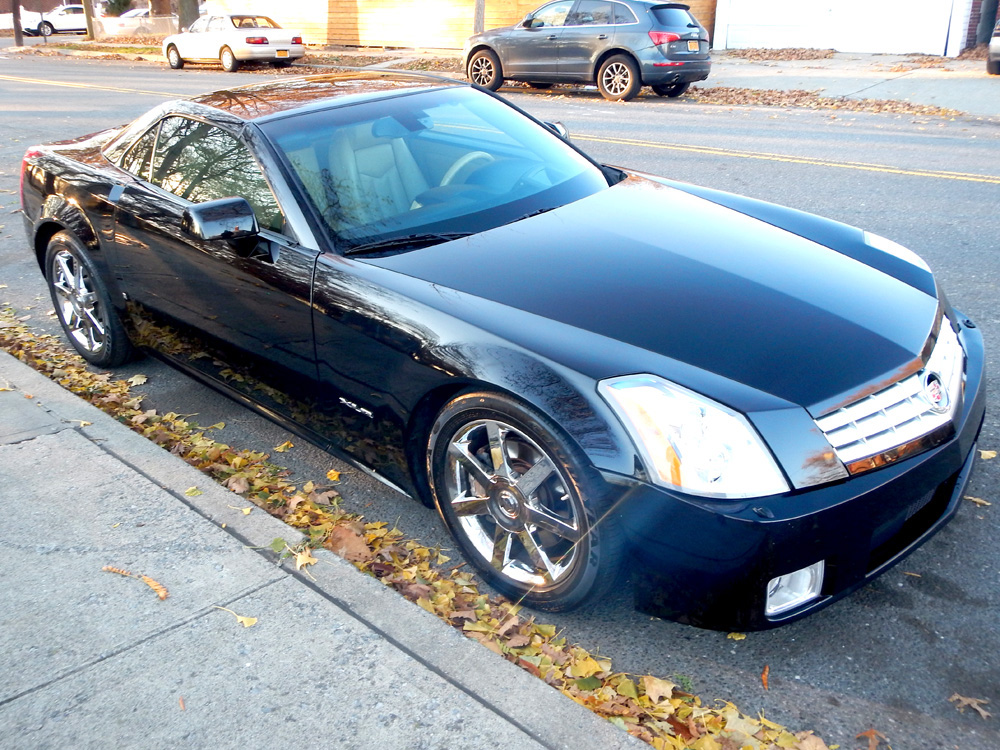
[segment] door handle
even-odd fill
[[[607,35],[605,34],[601,34],[597,37],[599,41],[600,40],[605,40],[607,39]]]
[[[549,40],[556,40],[557,36],[555,35],[550,35],[546,38]]]

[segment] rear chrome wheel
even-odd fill
[[[598,88],[603,97],[612,101],[629,101],[636,96],[641,88],[640,74],[637,66],[631,58],[625,55],[615,55],[607,60],[601,65],[598,75]]]
[[[128,360],[132,353],[132,348],[121,322],[111,305],[110,299],[86,251],[75,237],[67,232],[60,232],[53,237],[48,246],[46,257],[46,277],[57,316],[71,344],[88,362],[100,366],[117,366]]]
[[[433,494],[440,513],[468,558],[499,591],[512,598],[546,610],[569,609],[604,591],[618,575],[621,547],[617,531],[612,522],[601,518],[602,498],[598,483],[588,476],[575,452],[542,415],[506,396],[489,393],[471,393],[457,396],[444,407],[432,431],[429,459]]]

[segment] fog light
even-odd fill
[[[823,582],[825,565],[824,561],[820,561],[810,566],[788,574],[771,579],[767,587],[767,596],[765,608],[765,615],[771,617],[795,608],[819,596]]]

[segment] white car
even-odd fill
[[[171,68],[178,69],[183,67],[186,62],[200,62],[219,61],[226,72],[235,72],[242,62],[269,62],[276,67],[287,67],[295,60],[304,56],[305,50],[300,32],[283,29],[271,19],[263,15],[245,14],[203,16],[182,33],[167,37],[163,42],[163,52]]]
[[[59,6],[50,11],[43,13],[25,12],[22,16],[22,30],[26,35],[50,36],[56,33],[87,33],[84,5],[74,4]]]
[[[163,33],[165,29],[169,32],[177,32],[177,15],[161,16],[151,16],[149,8],[139,8],[130,10],[116,17],[112,16],[103,17],[100,21],[101,27],[105,35],[109,36]]]

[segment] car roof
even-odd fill
[[[369,71],[364,70],[286,79],[253,84],[209,93],[191,99],[192,104],[208,107],[245,121],[260,121],[285,117],[311,110],[343,106],[363,101],[445,86],[469,86],[464,82],[431,75],[413,73]]]

